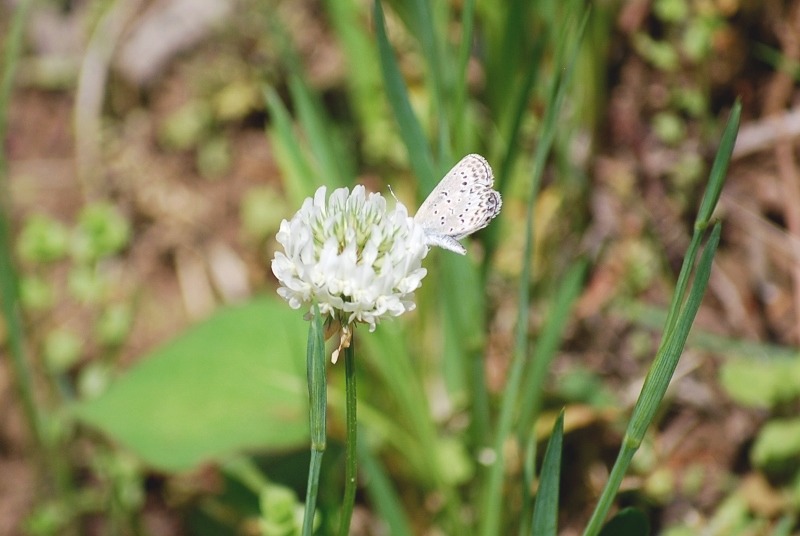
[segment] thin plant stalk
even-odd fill
[[[345,485],[339,531],[339,536],[348,536],[355,501],[357,477],[357,407],[354,338],[354,333],[349,345],[344,351],[345,359],[346,391],[346,451],[345,458],[346,462]]]
[[[597,505],[584,532],[584,536],[592,536],[599,533],[611,507],[622,480],[631,462],[656,414],[677,365],[709,279],[712,262],[719,240],[721,230],[719,222],[715,223],[699,261],[688,296],[684,299],[692,270],[723,186],[739,125],[741,105],[738,101],[733,108],[711,171],[708,185],[695,222],[693,236],[680,273],[667,318],[661,343],[635,406],[619,453]]]
[[[303,536],[311,536],[314,528],[314,518],[322,459],[326,446],[326,406],[327,400],[326,361],[323,328],[318,303],[313,305],[313,317],[310,321],[307,348],[307,375],[309,394],[310,433],[311,439],[311,453],[303,522]]]

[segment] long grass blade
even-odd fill
[[[641,441],[647,428],[655,416],[676,367],[706,288],[711,269],[714,254],[718,245],[721,225],[717,222],[702,253],[686,304],[678,317],[673,337],[667,340],[661,356],[657,356],[653,366],[645,381],[641,396],[633,410],[629,431],[626,435],[636,441]]]
[[[572,306],[580,293],[587,268],[586,261],[581,261],[574,264],[569,270],[560,285],[555,296],[553,306],[547,316],[547,320],[538,337],[536,346],[531,358],[524,377],[522,401],[518,423],[519,427],[518,433],[521,439],[527,436],[539,413],[544,385],[550,364],[559,346],[563,332],[568,320]]]
[[[504,11],[505,15],[502,26],[495,34],[500,39],[499,46],[491,51],[492,59],[488,64],[488,80],[504,81],[508,84],[512,83],[515,77],[514,73],[520,72],[520,57],[525,50],[524,41],[524,29],[528,21],[528,8],[531,3],[526,0],[511,0]],[[490,104],[494,111],[496,116],[500,117],[504,115],[505,99],[508,86],[498,88],[489,92]]]
[[[2,73],[0,81],[0,297],[3,315],[5,320],[11,361],[18,391],[19,390],[28,427],[37,444],[42,441],[41,418],[34,396],[31,372],[24,347],[24,328],[19,306],[18,277],[13,261],[13,251],[11,235],[11,199],[8,182],[8,164],[4,148],[7,134],[8,115],[16,68],[22,49],[24,27],[33,2],[29,0],[23,0],[18,5],[13,15],[4,45]]]
[[[564,66],[563,75],[555,79],[551,92],[550,103],[535,156],[529,192],[525,229],[526,237],[518,300],[518,314],[513,357],[501,403],[500,415],[493,440],[495,460],[488,470],[480,504],[482,514],[479,532],[482,536],[491,536],[499,533],[502,497],[501,489],[505,465],[503,446],[511,431],[514,413],[517,406],[525,360],[527,356],[527,339],[529,287],[533,249],[533,220],[534,206],[546,160],[555,136],[556,122],[574,69],[580,42],[588,19],[588,11],[580,24],[573,41],[563,44],[557,65]]]
[[[339,536],[345,536],[349,534],[356,493],[357,481],[357,389],[355,365],[355,336],[353,336],[349,346],[344,349],[346,376],[346,423],[345,476],[345,487],[340,517]]]
[[[738,132],[741,112],[741,103],[737,100],[732,109],[709,177],[709,182],[704,194],[695,223],[695,230],[682,266],[676,285],[664,330],[664,340],[666,340],[673,329],[683,301],[691,272],[702,240],[702,232],[706,227],[716,205],[724,183],[727,169]]]
[[[450,78],[448,74],[451,69],[449,64],[444,64],[441,60],[442,43],[439,37],[444,32],[436,31],[435,25],[436,17],[431,4],[428,0],[414,0],[409,3],[415,21],[416,33],[419,38],[423,54],[428,65],[428,75],[426,79],[436,105],[438,162],[447,162],[451,160],[451,152],[447,108],[445,98],[447,91],[446,81]],[[441,9],[447,10],[446,2],[434,5]]]
[[[564,411],[562,409],[554,425],[552,434],[548,443],[543,460],[540,483],[535,502],[530,534],[532,536],[555,536],[557,532],[558,504],[562,452]]]
[[[727,174],[728,166],[731,158],[738,132],[742,109],[741,100],[737,99],[732,107],[726,127],[723,133],[717,153],[715,157],[709,177],[709,183],[698,211],[695,225],[704,229],[708,224],[719,199]]]
[[[294,205],[299,205],[320,186],[324,184],[320,176],[314,172],[294,131],[293,123],[290,115],[277,93],[272,87],[267,86],[264,90],[264,96],[271,119],[270,137],[283,173],[284,185]]]
[[[402,504],[392,483],[384,468],[379,461],[369,450],[365,445],[363,441],[359,441],[359,459],[361,467],[366,477],[367,484],[366,489],[372,504],[388,528],[388,533],[397,536],[411,536],[413,533],[410,522],[403,509]]]
[[[299,119],[313,155],[317,163],[318,175],[324,176],[324,182],[333,188],[347,185],[351,182],[354,172],[349,164],[346,152],[340,144],[341,137],[337,136],[332,125],[316,95],[311,92],[303,78],[298,74],[292,74],[289,80],[289,84],[292,100],[296,108]]]
[[[453,101],[451,112],[453,131],[453,145],[462,153],[466,139],[464,126],[467,115],[467,92],[468,86],[467,71],[473,43],[475,10],[475,0],[465,0],[463,7],[461,20],[462,34],[457,56],[457,66],[454,74]]]
[[[379,58],[371,33],[367,31],[363,19],[368,16],[355,0],[326,0],[325,5],[338,39],[342,47],[347,64],[348,75],[346,81],[348,87],[349,101],[353,107],[363,128],[362,153],[366,160],[370,161],[392,153],[395,147],[399,147],[399,140],[392,128],[387,104],[384,100]]]
[[[374,0],[374,19],[383,79],[389,102],[400,130],[400,134],[408,153],[410,164],[421,184],[423,196],[427,195],[436,186],[438,174],[435,167],[431,150],[427,143],[422,129],[411,107],[408,97],[408,93],[386,33],[384,14],[380,0]]]
[[[709,279],[714,254],[718,245],[722,225],[718,221],[714,227],[698,264],[694,280],[685,305],[676,317],[675,327],[669,334],[665,333],[653,364],[647,376],[639,398],[635,406],[619,453],[597,505],[584,532],[584,536],[593,536],[599,533],[603,522],[607,516],[620,485],[634,455],[637,450],[661,403],[684,347]]]

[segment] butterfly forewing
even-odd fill
[[[487,226],[492,219],[499,213],[502,203],[500,194],[493,189],[493,173],[487,161],[481,155],[471,154],[466,156],[451,169],[434,189],[417,212],[415,220],[425,229],[429,245],[436,245],[461,254],[466,252],[459,243],[457,250],[454,242]]]

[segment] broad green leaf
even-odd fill
[[[79,402],[72,409],[79,419],[127,447],[149,464],[164,470],[182,470],[246,449],[285,449],[305,445],[308,440],[308,419],[306,378],[304,357],[306,328],[300,314],[274,299],[265,297],[222,310],[206,321],[189,329],[177,338],[152,352],[110,386],[108,390],[96,399]]]

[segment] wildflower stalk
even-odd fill
[[[346,389],[346,463],[345,488],[340,521],[339,536],[348,536],[355,501],[357,474],[357,405],[355,363],[354,342],[351,338],[350,345],[344,349],[345,361]]]
[[[415,308],[413,298],[427,272],[420,264],[428,252],[424,229],[408,216],[407,209],[399,202],[393,210],[388,210],[385,199],[379,194],[367,194],[363,186],[335,189],[329,197],[324,185],[311,197],[306,199],[298,212],[289,220],[283,220],[276,238],[284,250],[276,252],[271,265],[273,272],[281,284],[277,292],[292,308],[311,307],[306,317],[310,320],[307,356],[310,413],[311,457],[303,529],[304,536],[312,534],[322,455],[325,449],[326,434],[325,425],[326,397],[323,317],[328,328],[336,328],[340,336],[339,348],[331,355],[334,365],[344,349],[346,374],[346,482],[340,522],[340,535],[348,534],[355,499],[357,440],[355,357],[352,338],[356,323],[368,324],[371,332],[384,317],[396,317]]]
[[[309,394],[310,433],[311,441],[311,454],[303,523],[303,536],[311,536],[313,532],[316,503],[322,458],[326,447],[326,413],[327,391],[325,367],[326,361],[323,330],[319,305],[314,302],[313,309],[313,317],[310,322],[307,349],[307,375]]]

